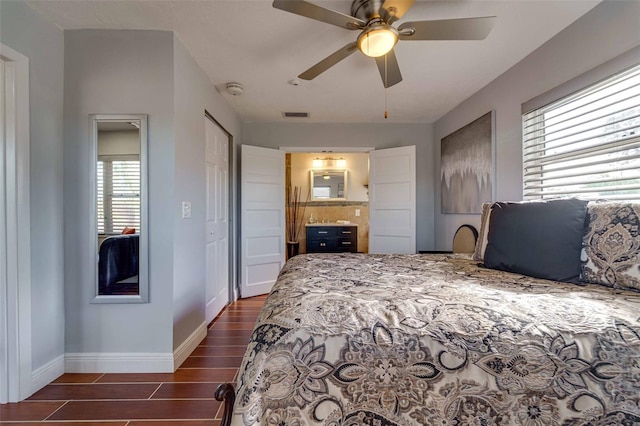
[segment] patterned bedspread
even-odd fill
[[[293,257],[285,266],[259,317],[241,367],[232,425],[631,425],[640,423],[640,293],[614,290],[596,285],[580,286],[549,281],[482,268],[467,258],[454,255],[398,255],[316,254]]]

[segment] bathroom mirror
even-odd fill
[[[95,295],[91,303],[148,303],[147,164],[147,116],[138,114],[116,115],[102,114],[90,116],[92,217],[91,224],[91,247],[95,247],[94,281]]]
[[[311,200],[316,201],[341,200],[347,200],[347,170],[310,170],[311,194]]]

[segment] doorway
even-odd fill
[[[268,293],[275,282],[285,262],[285,186],[286,180],[285,153],[302,152],[345,152],[340,149],[287,148],[273,149],[242,144],[240,183],[241,190],[240,275],[240,291],[243,298]],[[369,253],[416,253],[416,146],[375,150],[371,148],[353,150],[360,152],[369,152],[371,167],[369,175],[370,181],[370,202]]]
[[[285,157],[286,175],[286,187],[298,189],[303,208],[299,210],[299,228],[298,236],[300,254],[307,253],[306,244],[306,224],[324,224],[353,225],[357,226],[357,252],[367,253],[369,245],[369,152],[349,152],[338,150],[329,152],[325,150],[312,152],[288,152]],[[291,223],[291,209],[287,209],[287,223]]]
[[[6,314],[0,316],[0,347],[7,348],[0,353],[0,403],[17,402],[30,396],[32,391],[31,317],[30,242],[29,129],[28,58],[0,43],[0,126],[3,130],[0,134],[2,140],[0,151],[0,269],[0,311]]]

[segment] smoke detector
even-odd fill
[[[239,96],[243,94],[244,90],[243,86],[239,83],[233,82],[229,82],[226,86],[227,93],[228,93],[233,96]]]

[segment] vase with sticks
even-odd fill
[[[307,192],[306,199],[303,203],[302,198],[302,187],[296,186],[292,186],[288,183],[286,192],[287,206],[287,217],[286,221],[287,243],[287,258],[291,258],[299,253],[299,238],[303,223],[306,206],[310,198],[309,192]]]

